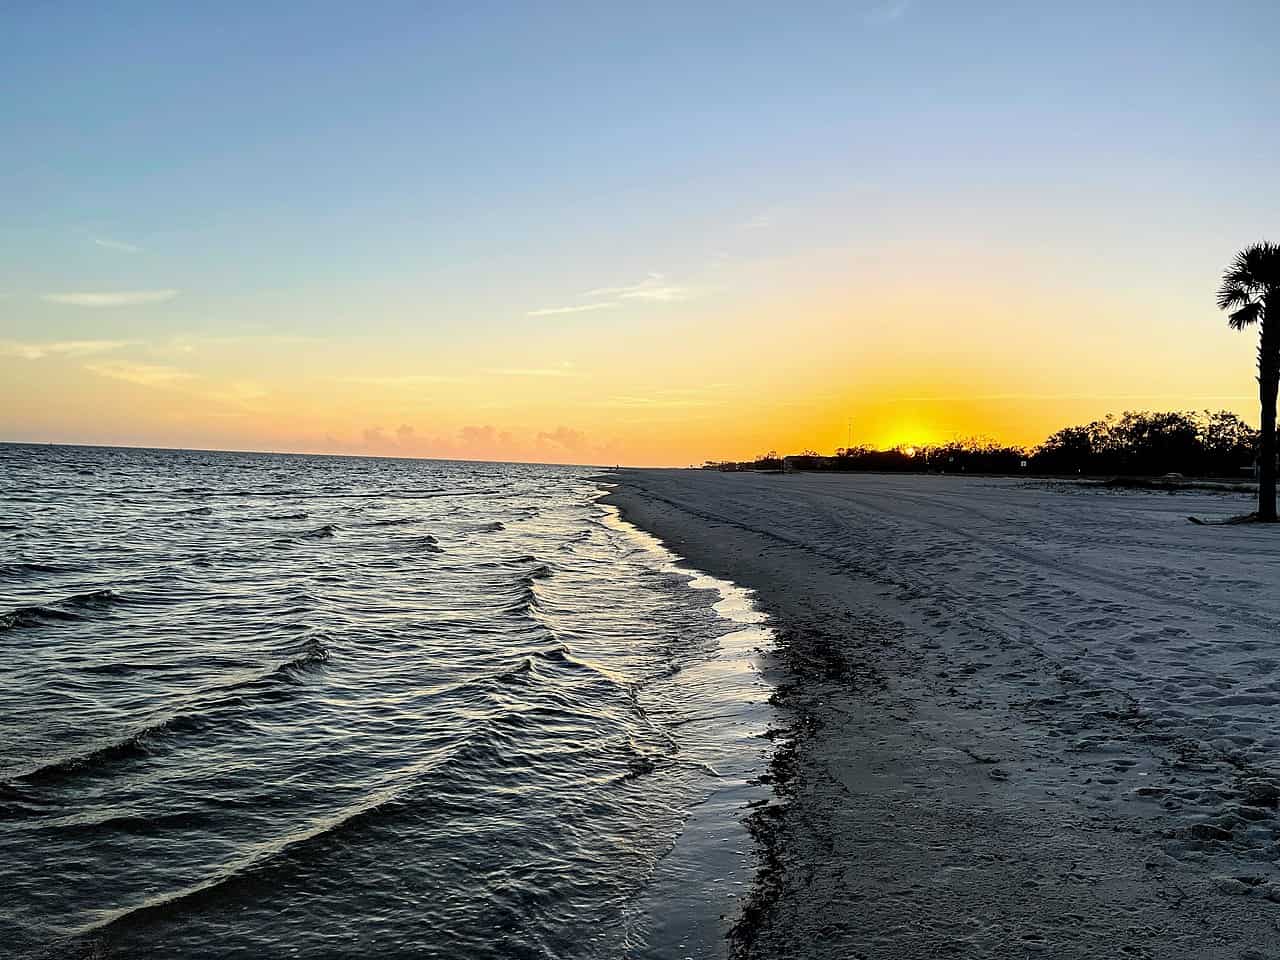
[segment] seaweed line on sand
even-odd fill
[[[853,693],[869,688],[883,689],[888,681],[874,663],[851,661],[849,648],[825,631],[802,630],[775,623],[776,655],[787,676],[778,684],[770,699],[787,720],[782,726],[772,728],[764,734],[776,742],[767,771],[759,780],[772,786],[774,798],[755,801],[744,822],[757,848],[757,870],[750,889],[728,934],[731,955],[737,958],[751,958],[759,933],[773,917],[784,888],[787,820],[796,798],[797,777],[803,754],[823,725],[803,692],[809,692],[815,683],[826,687],[837,686]]]

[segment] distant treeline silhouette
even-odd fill
[[[724,470],[782,470],[784,466],[807,470],[911,472],[1030,473],[1053,475],[1157,476],[1168,473],[1205,477],[1250,477],[1257,457],[1259,433],[1230,411],[1208,412],[1128,412],[1083,425],[1063,428],[1032,449],[1003,445],[984,439],[959,440],[939,445],[901,446],[883,451],[862,445],[839,449],[834,456],[824,456],[808,450],[785,459],[773,451],[745,462],[708,462],[705,468]]]

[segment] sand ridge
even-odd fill
[[[697,566],[755,589],[782,636],[783,701],[793,716],[793,746],[780,752],[779,791],[785,801],[755,814],[767,866],[737,945],[741,955],[763,957],[1144,957],[1251,958],[1280,956],[1280,733],[1280,535],[1260,527],[1195,527],[1185,516],[1241,513],[1241,499],[1221,492],[1116,492],[1034,481],[922,476],[733,475],[692,471],[625,471],[611,497],[629,518],[657,534]]]

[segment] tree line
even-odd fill
[[[786,458],[790,466],[812,470],[908,472],[1026,473],[1045,475],[1077,475],[1154,476],[1172,473],[1203,477],[1238,478],[1252,476],[1261,434],[1231,411],[1174,412],[1127,412],[1082,425],[1063,428],[1033,448],[1005,445],[982,439],[966,439],[933,445],[901,446],[887,450],[861,446],[838,449],[834,456],[822,456],[812,451]],[[784,459],[772,451],[745,462],[708,462],[707,468],[726,470],[781,470]]]

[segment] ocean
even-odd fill
[[[771,635],[744,591],[681,567],[674,556],[602,503],[597,469],[531,465],[7,444],[0,446],[0,934],[8,956],[618,958],[723,956],[723,936],[751,885],[753,849],[741,821],[745,805],[768,795],[756,780],[767,762],[770,691],[760,661]]]

